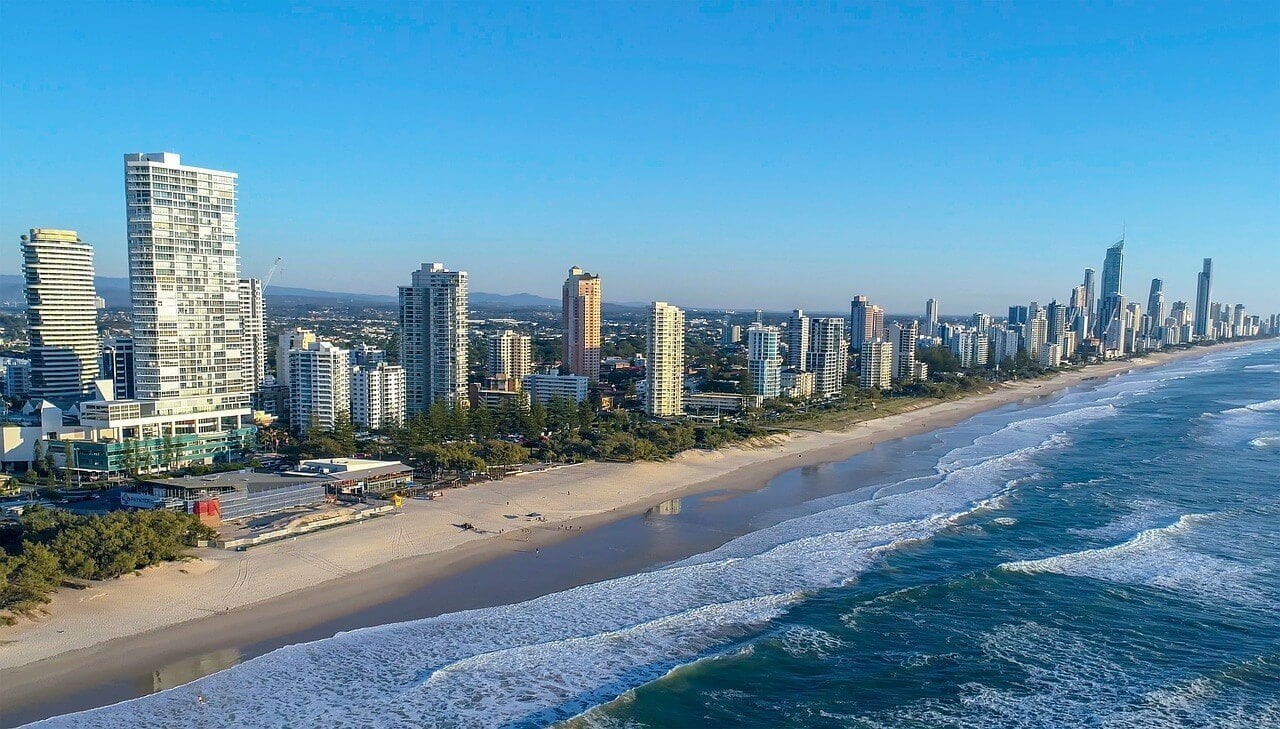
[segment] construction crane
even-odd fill
[[[264,292],[279,268],[283,258],[277,257],[270,269],[268,274],[265,279],[262,286]]]

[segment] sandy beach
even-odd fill
[[[673,498],[712,491],[760,489],[778,474],[798,467],[845,460],[882,442],[953,425],[975,414],[1008,404],[1044,397],[1076,384],[1207,352],[1202,348],[1094,366],[1052,378],[999,386],[994,392],[930,404],[912,411],[868,421],[839,432],[794,432],[759,446],[688,452],[664,463],[586,463],[448,491],[437,501],[409,500],[400,513],[239,552],[202,548],[190,562],[168,564],[82,590],[61,590],[41,619],[0,629],[0,681],[11,709],[89,686],[107,672],[159,665],[182,656],[224,648],[233,634],[239,644],[268,639],[399,597],[441,578],[512,552],[527,552],[645,510]],[[478,531],[463,531],[456,524],[472,523]]]

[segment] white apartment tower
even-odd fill
[[[864,389],[875,388],[885,390],[891,387],[894,370],[894,347],[891,343],[882,339],[874,339],[863,343],[860,358],[860,386]]]
[[[909,323],[895,322],[890,328],[890,335],[889,340],[894,350],[893,381],[911,381],[914,377],[916,361],[916,350],[919,331],[919,323],[912,319]]]
[[[489,377],[504,376],[518,380],[532,373],[531,337],[511,330],[505,330],[489,338],[488,344],[488,356],[487,369]]]
[[[352,370],[351,385],[352,420],[356,426],[373,430],[377,430],[393,424],[399,424],[404,421],[406,384],[404,368],[380,362],[373,365],[358,366]]]
[[[75,231],[35,228],[22,238],[23,269],[30,339],[30,397],[72,402],[88,394],[99,372],[99,350],[92,247],[81,241]]]
[[[243,335],[242,351],[243,369],[243,381],[247,389],[254,392],[260,387],[266,375],[266,358],[264,325],[265,309],[263,285],[259,279],[250,278],[238,280],[241,319]]]
[[[651,305],[646,352],[646,414],[657,417],[673,417],[683,414],[685,359],[685,316],[682,310],[665,302],[655,302]]]
[[[278,343],[276,357],[276,380],[278,384],[289,385],[289,370],[288,353],[294,349],[305,349],[312,343],[319,340],[313,331],[297,327],[292,330],[286,331],[278,335]]]
[[[810,337],[810,318],[800,309],[795,309],[788,320],[787,333],[787,342],[788,346],[786,363],[788,367],[803,371],[807,369],[807,365]]]
[[[468,278],[466,272],[447,270],[442,263],[425,264],[412,273],[411,285],[399,287],[399,321],[401,329],[401,361],[406,377],[406,413],[411,414],[424,413],[436,402],[465,404],[468,367]]]
[[[313,424],[323,429],[332,429],[340,413],[351,414],[351,375],[348,351],[327,342],[314,340],[304,348],[290,349],[287,354],[289,374],[290,416],[295,430],[304,436]]]
[[[780,355],[780,333],[777,328],[754,324],[747,329],[747,364],[752,384],[752,393],[767,399],[780,397],[781,393],[781,381],[782,359]]]
[[[812,319],[807,369],[814,374],[814,396],[823,399],[838,396],[843,392],[847,360],[847,352],[848,346],[845,340],[845,322],[841,317]]]
[[[140,400],[161,401],[156,411],[171,414],[222,411],[230,415],[249,414],[249,384],[244,381],[242,332],[238,269],[236,201],[238,176],[234,173],[183,165],[177,153],[125,154],[127,229],[135,354],[135,390]]]
[[[925,310],[925,320],[924,335],[930,337],[938,337],[939,303],[936,298],[931,298],[926,301]]]

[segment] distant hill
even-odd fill
[[[312,302],[324,304],[396,305],[397,295],[334,292],[302,288],[278,286],[267,286],[265,293],[268,301],[275,299],[297,304]],[[559,307],[558,300],[526,293],[500,294],[472,291],[469,298],[472,306],[498,306],[512,308]],[[129,280],[123,277],[94,277],[98,295],[102,297],[108,307],[126,307],[130,305]],[[0,274],[0,301],[11,301],[18,302],[24,300],[24,283],[21,275]]]

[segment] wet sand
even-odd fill
[[[338,631],[523,600],[578,585],[626,574],[716,546],[756,526],[751,524],[751,511],[765,501],[743,498],[797,467],[839,462],[884,443],[956,424],[977,413],[1020,401],[1035,400],[1088,380],[1205,353],[1205,349],[1149,356],[1143,360],[1106,364],[1048,379],[1001,387],[996,392],[943,403],[853,426],[842,433],[804,433],[768,447],[691,454],[660,464],[592,464],[451,492],[443,501],[449,513],[432,513],[441,503],[411,502],[406,513],[241,553],[210,555],[181,573],[182,564],[147,571],[145,576],[111,583],[122,594],[91,602],[82,595],[59,595],[47,620],[0,631],[0,685],[5,687],[0,721],[8,725],[122,700],[168,688],[284,645],[322,638]],[[656,540],[641,525],[664,510],[652,508],[682,497],[708,513],[713,502],[742,501],[733,520],[721,514],[691,529],[686,523],[679,539]],[[400,540],[406,530],[448,527],[461,513],[479,526],[507,524],[510,530],[491,535],[400,544],[400,551],[420,552],[399,556],[382,538]],[[189,618],[190,611],[162,599],[166,590],[184,590],[197,607],[231,600],[225,593],[207,590],[210,575],[229,575],[240,605]],[[522,508],[535,503],[548,522],[517,521],[506,518],[515,510],[501,498],[515,493]],[[269,576],[271,568],[291,579],[240,579],[246,568],[237,559],[254,560]],[[125,610],[146,611],[147,619],[113,623]],[[362,570],[343,566],[360,564],[360,558],[375,562]],[[457,528],[441,531],[449,538],[459,537]],[[812,492],[792,494],[797,499],[813,498]],[[312,583],[298,587],[299,573]]]

